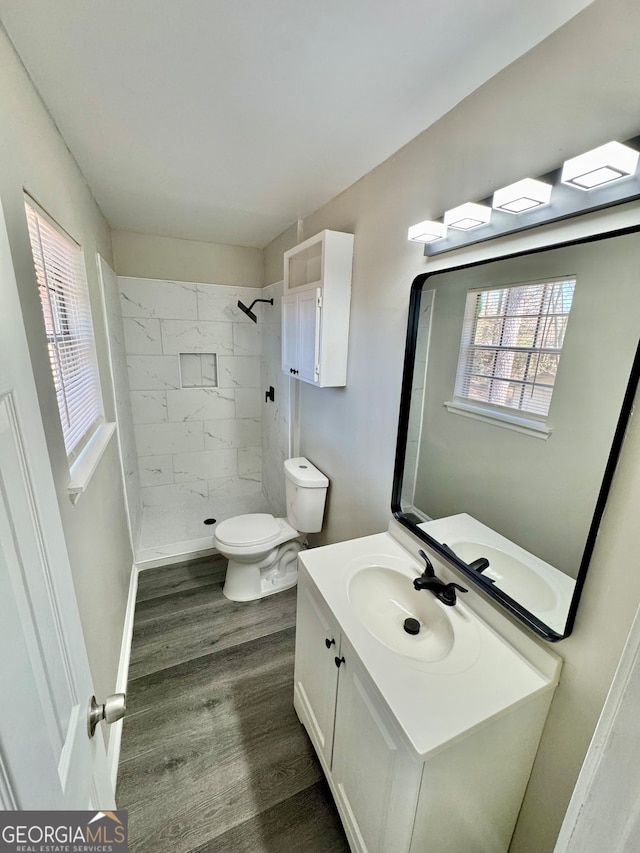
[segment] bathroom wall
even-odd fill
[[[83,246],[94,321],[98,359],[107,419],[114,419],[114,401],[110,383],[108,353],[96,259],[96,251],[112,263],[110,231],[76,163],[42,103],[5,33],[0,27],[0,163],[0,197],[3,206],[45,432],[96,695],[105,697],[115,689],[132,558],[125,514],[117,442],[112,439],[88,487],[75,506],[71,505],[67,491],[69,472],[49,362],[45,334],[24,210],[23,188]]]
[[[355,233],[348,379],[345,389],[318,389],[299,382],[301,451],[327,473],[332,484],[324,531],[314,542],[332,542],[385,529],[388,523],[409,291],[413,277],[427,268],[420,246],[406,241],[407,226],[465,201],[485,198],[495,189],[520,178],[546,173],[567,158],[614,138],[623,140],[639,133],[640,97],[640,6],[633,0],[596,0],[586,10],[462,102],[446,116],[342,194],[304,220],[304,238],[327,228]],[[565,658],[564,673],[555,697],[512,844],[512,853],[551,853],[569,798],[640,598],[640,573],[635,569],[639,547],[636,516],[640,498],[640,431],[635,423],[630,428],[599,537],[573,635],[554,649]],[[282,275],[282,253],[299,239],[293,226],[265,249],[265,282],[278,281]]]
[[[121,302],[130,391],[143,506],[173,505],[208,497],[219,502],[262,493],[261,355],[262,323],[270,305],[255,305],[256,325],[236,306],[239,299],[248,306],[255,298],[263,298],[261,289],[120,277]],[[180,362],[180,354],[216,354],[217,376],[190,377],[188,373],[192,360]],[[204,371],[210,367],[206,358]]]
[[[131,544],[134,554],[138,544],[142,520],[142,500],[130,396],[123,321],[121,312],[119,283],[116,275],[104,258],[99,257],[98,262],[104,305],[106,327],[110,359],[110,369],[112,389],[114,397],[117,428],[117,437],[120,453],[124,491]]]
[[[111,233],[116,272],[122,276],[203,283],[215,282],[222,285],[261,287],[264,281],[262,249],[152,235],[115,230]]]

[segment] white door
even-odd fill
[[[33,377],[3,214],[0,208],[0,809],[114,809],[115,803],[101,730],[90,740],[87,731],[87,709],[93,689]]]
[[[298,294],[298,323],[299,327],[298,346],[298,362],[299,378],[305,381],[316,384],[319,380],[320,303],[320,289],[315,288]]]

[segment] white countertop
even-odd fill
[[[540,693],[555,686],[556,681],[546,677],[475,614],[469,605],[473,600],[473,591],[458,597],[458,603],[452,607],[441,604],[454,625],[458,624],[474,637],[474,651],[435,662],[417,661],[396,653],[370,634],[355,615],[349,601],[348,588],[351,577],[366,565],[387,566],[407,574],[407,583],[422,573],[423,567],[386,532],[371,536],[299,552],[299,561],[331,611],[384,700],[409,745],[419,757],[424,758]],[[415,595],[432,595],[427,591],[416,591]]]

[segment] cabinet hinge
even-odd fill
[[[320,294],[318,294],[317,299],[317,307],[322,307],[322,295]]]
[[[320,371],[320,366],[321,365],[317,364],[315,366],[315,378],[318,379],[319,379]]]

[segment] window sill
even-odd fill
[[[509,413],[491,409],[458,400],[443,403],[449,412],[460,415],[514,431],[540,439],[547,440],[553,430],[542,422],[537,420],[510,415]]]
[[[104,423],[99,426],[85,447],[70,468],[70,481],[68,487],[69,496],[72,504],[76,504],[81,494],[85,492],[94,473],[116,429],[116,423]]]

